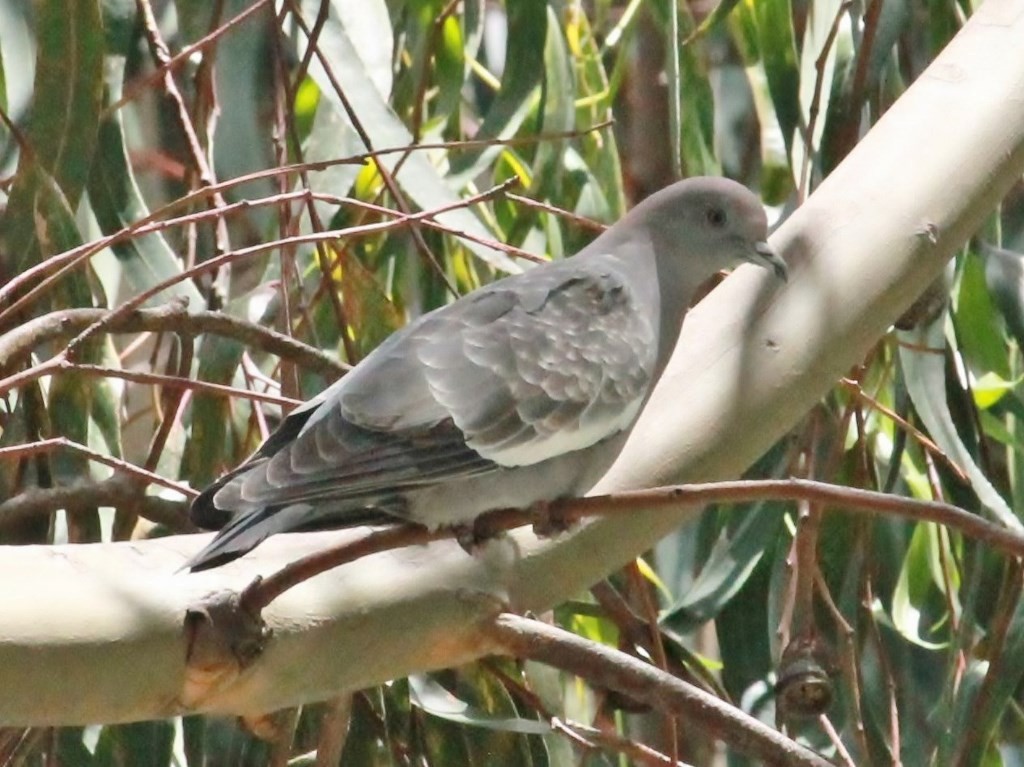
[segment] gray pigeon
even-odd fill
[[[685,313],[698,287],[717,271],[746,261],[770,267],[784,280],[787,266],[766,244],[767,220],[759,200],[740,184],[720,178],[690,178],[648,197],[573,258],[538,266],[487,285],[450,304],[422,316],[391,336],[343,378],[292,412],[250,459],[205,490],[193,503],[190,516],[198,526],[221,531],[188,565],[194,571],[215,567],[246,554],[271,534],[409,520],[430,527],[468,524],[485,511],[581,495],[591,488],[615,460],[674,349]]]

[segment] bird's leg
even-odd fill
[[[470,522],[454,524],[450,527],[456,540],[465,551],[473,556],[481,546],[494,539],[503,536],[509,527],[523,524],[522,510],[510,509],[495,509],[479,515]],[[528,508],[529,518],[533,520],[533,531],[539,537],[553,537],[571,528],[575,521],[564,513],[560,504],[545,500],[533,502]],[[510,523],[508,516],[511,512],[515,520]]]
[[[534,518],[533,533],[539,537],[554,537],[569,530],[573,526],[573,522],[563,512],[560,505],[553,501],[542,500],[531,503],[530,510]]]
[[[471,522],[452,525],[455,539],[468,554],[473,555],[484,545],[489,541],[502,537],[505,533],[505,529],[494,527],[488,514],[481,514]]]
[[[452,526],[455,539],[467,554],[473,555],[482,542],[474,524],[472,522],[464,524],[457,524]]]

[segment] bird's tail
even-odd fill
[[[350,506],[338,509],[326,509],[322,506],[300,503],[283,506],[269,506],[259,509],[235,514],[220,530],[211,542],[183,566],[193,572],[214,568],[232,561],[246,554],[272,535],[289,532],[307,532],[315,530],[336,529],[366,525],[393,524],[402,520],[383,505],[379,506],[360,505],[354,508]]]
[[[220,566],[241,557],[253,549],[269,536],[292,529],[281,516],[289,510],[276,507],[267,507],[253,513],[237,514],[224,525],[212,541],[185,565],[192,573]]]

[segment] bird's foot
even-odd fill
[[[455,539],[468,554],[473,555],[483,546],[490,541],[503,536],[505,531],[500,529],[496,530],[485,520],[486,515],[482,515],[471,522],[452,526]]]
[[[568,518],[557,503],[542,500],[536,502],[529,507],[534,518],[533,529],[534,534],[543,538],[556,536],[569,530],[574,524],[572,520]]]
[[[480,515],[470,522],[451,525],[455,539],[468,554],[475,554],[487,542],[504,536],[509,527],[523,524],[522,511],[514,509],[498,509]],[[575,524],[575,520],[561,509],[561,505],[548,501],[542,500],[535,502],[528,507],[534,533],[539,537],[553,537],[568,530]],[[512,514],[512,523],[509,522],[509,514]]]

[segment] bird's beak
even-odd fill
[[[755,243],[754,249],[754,256],[751,260],[757,264],[771,269],[777,278],[784,282],[788,282],[788,267],[786,263],[765,241]]]

